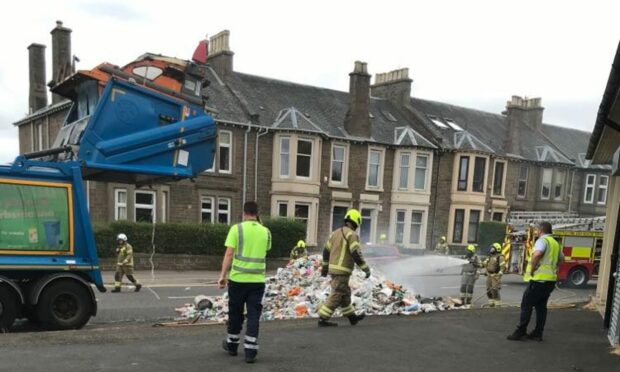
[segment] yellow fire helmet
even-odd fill
[[[467,247],[467,251],[474,253],[475,253],[476,249],[475,245],[471,244],[470,243]]]
[[[355,209],[351,209],[349,210],[348,210],[345,216],[344,220],[347,221],[347,220],[354,223],[359,227],[361,226],[362,220],[361,215],[359,211]]]
[[[440,240],[444,242],[447,240],[445,236],[441,236]]]
[[[494,250],[494,251],[499,253],[499,251],[500,253],[502,248],[501,244],[496,242],[492,246],[492,250]]]
[[[297,243],[296,247],[301,248],[305,248],[305,246],[306,246],[304,241],[303,240],[299,240]]]

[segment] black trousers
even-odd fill
[[[247,308],[247,327],[245,340],[246,348],[253,348],[253,346],[258,344],[257,341],[259,330],[259,321],[262,310],[262,300],[265,289],[265,283],[242,283],[230,281],[228,285],[229,307],[229,312],[228,331],[229,337],[233,335],[238,339],[243,325],[244,317],[244,308]]]
[[[543,333],[547,315],[547,303],[550,296],[555,287],[556,282],[540,282],[530,281],[523,295],[521,305],[520,323],[518,327],[521,331],[525,332],[530,321],[533,308],[536,312],[536,325],[533,333],[539,335]]]

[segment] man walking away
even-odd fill
[[[501,306],[501,295],[500,297],[502,275],[505,270],[505,265],[504,258],[501,254],[502,245],[496,242],[491,246],[489,258],[486,260],[485,264],[487,280],[486,287],[487,285],[487,295],[490,307]]]
[[[258,350],[259,321],[262,310],[262,301],[265,288],[266,254],[271,248],[271,232],[259,222],[257,202],[249,201],[244,205],[242,222],[231,227],[225,243],[226,251],[222,264],[221,273],[218,283],[221,289],[228,285],[229,309],[228,336],[223,342],[223,348],[230,356],[235,356],[240,342],[240,335],[244,319],[244,309],[247,309],[247,328],[244,341],[245,361],[249,363],[254,363]],[[230,268],[229,278],[226,277]]]
[[[478,269],[482,267],[479,257],[475,253],[477,248],[472,243],[467,246],[465,257],[467,263],[462,265],[461,280],[461,300],[463,305],[471,305],[473,294],[474,285],[479,276]]]
[[[329,273],[331,277],[331,292],[325,303],[318,309],[319,316],[318,327],[337,326],[337,323],[329,322],[335,310],[340,306],[343,316],[347,317],[351,325],[355,325],[364,318],[365,314],[356,315],[355,310],[351,302],[351,290],[349,286],[349,279],[356,263],[366,274],[366,278],[370,277],[370,269],[362,257],[359,238],[355,231],[361,224],[361,214],[356,209],[351,209],[346,213],[343,226],[332,232],[324,248],[321,274],[324,278]]]
[[[541,222],[539,225],[539,237],[535,244],[530,260],[527,265],[524,277],[524,281],[529,283],[522,297],[520,320],[516,330],[506,338],[509,340],[521,340],[525,338],[542,342],[542,338],[547,314],[547,303],[550,296],[556,285],[559,263],[565,260],[560,245],[552,236],[552,225],[548,222]],[[531,333],[527,334],[527,329],[532,313],[534,307],[536,311],[536,325],[534,329]]]
[[[127,236],[123,233],[117,235],[117,245],[116,253],[118,254],[117,259],[114,288],[111,292],[116,293],[121,292],[121,287],[123,275],[124,275],[135,285],[135,292],[139,292],[142,286],[133,276],[134,259],[133,258],[133,248],[128,242]]]

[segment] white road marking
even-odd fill
[[[146,287],[150,292],[154,294],[155,297],[159,300],[161,300],[160,296],[152,289],[150,287]]]

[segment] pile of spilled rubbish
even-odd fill
[[[307,318],[317,318],[319,306],[327,299],[330,292],[330,278],[320,276],[321,255],[316,255],[292,261],[284,268],[279,268],[274,276],[267,278],[263,305],[262,320],[277,320]],[[371,276],[367,279],[362,271],[356,269],[351,276],[350,285],[352,292],[352,301],[357,313],[364,313],[368,315],[408,315],[453,309],[460,305],[460,301],[449,298],[421,298],[402,286],[392,282],[374,269]],[[196,322],[203,321],[225,322],[227,318],[227,293],[221,296],[197,296],[194,302],[175,309],[178,315],[175,320]],[[338,309],[334,316],[340,316]]]

